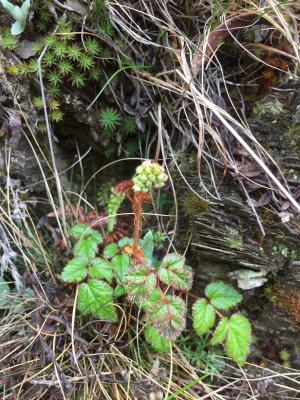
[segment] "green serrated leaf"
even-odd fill
[[[213,336],[211,340],[211,344],[214,345],[221,344],[225,339],[227,335],[229,326],[228,321],[229,321],[227,317],[223,317],[219,322],[213,334]]]
[[[210,299],[211,304],[215,307],[221,310],[227,310],[237,305],[242,299],[242,295],[232,286],[221,281],[219,282],[213,282],[206,286],[205,291],[206,296]]]
[[[154,244],[153,235],[152,231],[150,229],[145,235],[142,240],[142,244],[141,247],[145,256],[146,259],[149,265],[152,265],[152,260],[154,248]]]
[[[94,230],[87,225],[82,223],[78,223],[80,224],[73,225],[70,229],[70,233],[73,237],[82,239],[90,235],[93,231]]]
[[[135,267],[130,270],[127,275],[127,289],[129,297],[133,300],[147,298],[151,295],[152,291],[155,289],[157,281],[157,277],[155,273],[149,271],[147,267],[142,266],[140,267]]]
[[[129,269],[129,258],[127,254],[123,254],[119,255],[116,255],[111,261],[112,264],[114,269],[114,274],[116,278],[117,282],[123,284],[125,276],[127,273]]]
[[[140,299],[137,301],[136,302],[140,308],[141,307],[143,310],[147,310],[148,309],[155,304],[161,299],[161,293],[159,289],[157,288],[155,288],[151,293],[149,297],[144,299]]]
[[[186,308],[185,304],[183,300],[176,296],[167,295],[163,298],[160,298],[156,303],[151,305],[147,311],[146,319],[156,328],[157,328],[162,336],[168,339],[173,340],[180,335],[185,326],[185,318]]]
[[[163,259],[161,263],[161,267],[164,268],[168,269],[171,268],[176,269],[181,269],[184,267],[185,259],[183,256],[175,253],[171,253],[171,254],[166,255]]]
[[[110,283],[112,282],[114,276],[113,269],[111,263],[101,258],[95,258],[90,261],[90,268],[88,269],[88,273],[91,278],[101,279],[105,279],[106,280]]]
[[[112,258],[113,257],[117,254],[119,249],[117,244],[115,243],[113,243],[108,245],[104,248],[103,253],[104,257],[108,258]]]
[[[89,237],[79,240],[75,245],[73,250],[76,257],[77,256],[86,257],[86,258],[91,259],[95,257],[97,252],[98,252],[98,245],[94,240],[93,238],[89,236]]]
[[[87,270],[88,263],[88,259],[85,257],[75,257],[67,263],[67,264],[64,268],[61,274],[61,278],[64,282],[71,283],[78,283],[84,280],[87,276],[88,268]]]
[[[159,330],[148,324],[145,328],[144,333],[146,341],[150,344],[154,351],[160,353],[166,353],[170,351],[170,346],[172,343],[171,341],[160,335],[160,334]]]
[[[75,225],[70,228],[70,233],[73,237],[81,239],[91,238],[95,243],[100,244],[104,241],[101,234],[87,225],[82,223],[80,223]]]
[[[214,307],[210,304],[207,303],[206,299],[199,299],[194,303],[193,308],[193,325],[195,330],[198,335],[202,335],[208,332],[214,325],[216,316]]]
[[[126,288],[122,285],[117,285],[114,289],[114,297],[117,298],[122,296],[126,294],[127,293]]]
[[[133,245],[133,239],[131,238],[125,237],[121,239],[120,239],[118,243],[118,247],[121,248],[122,248],[128,245],[131,246]]]
[[[103,238],[101,234],[99,232],[95,231],[91,233],[89,237],[91,239],[97,244],[98,244],[98,245],[103,243]]]
[[[241,366],[245,364],[248,353],[249,353],[251,337],[251,326],[249,320],[241,314],[235,312],[230,318],[228,324],[228,332],[227,339],[225,343],[225,350],[229,357],[230,357]]]
[[[87,283],[81,283],[79,287],[77,303],[78,310],[85,315],[90,314],[102,320],[109,321],[117,321],[117,313],[112,301],[113,299],[113,289],[105,282],[100,280],[92,279]]]
[[[178,267],[178,262],[173,264],[169,264],[168,266],[159,268],[159,277],[162,282],[177,289],[186,290],[190,289],[192,285],[192,272],[184,267]]]

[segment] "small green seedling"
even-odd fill
[[[11,27],[11,31],[12,35],[16,36],[21,34],[24,30],[26,26],[26,21],[29,14],[30,6],[30,0],[25,0],[22,5],[21,7],[13,5],[13,4],[6,0],[0,0],[0,2],[7,13],[11,15],[11,17],[15,19],[15,21]]]

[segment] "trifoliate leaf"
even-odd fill
[[[147,232],[143,238],[141,247],[147,261],[149,265],[152,265],[152,260],[154,248],[153,234],[151,230]]]
[[[127,254],[121,254],[123,255],[118,255],[114,257],[111,261],[112,264],[114,269],[114,275],[116,278],[117,282],[122,284],[124,280],[125,274],[128,272],[129,268],[129,258]]]
[[[94,230],[87,225],[82,223],[78,223],[80,224],[73,225],[70,229],[70,234],[74,237],[79,238],[81,239],[90,235]]]
[[[111,243],[104,248],[103,253],[104,257],[109,258],[110,258],[114,257],[117,253],[119,249],[117,244],[115,243]]]
[[[94,279],[91,279],[88,283],[84,283],[80,284],[78,294],[77,306],[80,312],[85,315],[90,314],[100,319],[107,321],[117,321],[117,314],[114,306],[112,301],[113,299],[113,290],[110,285],[103,281]]]
[[[148,298],[156,286],[157,280],[157,275],[154,273],[149,271],[148,267],[142,266],[138,266],[133,268],[128,272],[127,277],[127,288],[128,294],[131,299],[139,299]]]
[[[237,305],[242,299],[241,295],[234,287],[221,281],[219,282],[210,283],[210,284],[206,286],[205,291],[206,296],[210,299],[212,305],[219,309],[223,310],[227,310]]]
[[[148,324],[145,328],[144,333],[146,341],[150,344],[154,351],[160,353],[166,353],[170,351],[170,346],[172,342],[164,337],[160,335],[159,330]]]
[[[95,256],[98,251],[98,246],[97,242],[95,242],[93,238],[89,236],[87,238],[79,240],[75,245],[73,250],[76,257],[77,256],[85,257],[89,259],[96,257]]]
[[[211,344],[214,345],[216,345],[222,343],[225,339],[227,335],[229,326],[228,319],[227,317],[223,317],[219,322],[213,334],[213,336],[211,340]]]
[[[177,289],[181,289],[186,290],[190,289],[192,285],[192,273],[190,270],[183,268],[179,268],[177,264],[171,264],[167,267],[161,267],[159,270],[159,277],[162,282]]]
[[[158,329],[161,335],[166,338],[172,340],[179,336],[185,326],[185,318],[186,308],[185,304],[183,300],[176,296],[167,295],[163,298],[161,298],[154,304],[148,309],[147,313],[146,318],[154,327]]]
[[[207,303],[206,299],[199,299],[194,303],[193,308],[193,325],[195,330],[198,335],[202,335],[206,333],[214,326],[215,322],[215,311],[214,307],[210,304]]]
[[[236,362],[241,365],[241,366],[245,364],[247,356],[249,352],[251,337],[251,326],[248,319],[241,314],[235,312],[230,318],[228,324],[228,332],[227,339],[225,345],[225,349],[227,354]]]
[[[111,263],[101,258],[95,258],[90,261],[90,267],[88,271],[88,273],[91,278],[104,279],[111,283],[113,279],[114,275],[113,270]]]
[[[64,282],[71,283],[78,283],[84,280],[87,276],[88,268],[87,270],[88,263],[88,259],[85,257],[75,257],[67,263],[67,264],[64,268],[61,274],[61,278]]]

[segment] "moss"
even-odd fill
[[[254,106],[252,110],[254,116],[259,117],[266,117],[271,120],[273,124],[274,123],[278,120],[277,119],[283,112],[284,111],[282,103],[280,102],[276,96],[269,95],[260,101],[257,102]]]
[[[279,353],[280,360],[282,361],[284,367],[289,368],[290,368],[290,352],[286,349],[282,349]]]
[[[259,215],[261,218],[264,226],[265,225],[269,225],[275,223],[273,222],[278,222],[278,215],[267,208],[263,208],[259,210]]]
[[[293,248],[292,249],[285,245],[281,243],[277,245],[274,245],[272,248],[272,254],[280,254],[291,261],[294,261],[298,259],[299,257],[299,252]]]
[[[192,217],[208,210],[208,203],[205,199],[201,198],[194,194],[189,193],[185,193],[183,196],[183,203],[184,211],[185,215],[191,216]]]
[[[276,294],[274,292],[274,286],[273,284],[269,284],[264,287],[264,294],[265,296],[270,302],[275,304],[276,302]]]
[[[296,324],[296,330],[300,330],[300,290],[295,288],[286,288],[282,283],[276,283],[273,287],[273,298],[276,305],[283,309]]]
[[[243,249],[243,240],[241,235],[238,230],[232,229],[230,229],[229,232],[229,239],[228,237],[227,242],[228,246],[232,249],[241,250]]]
[[[294,136],[299,136],[300,138],[300,123],[295,123],[297,124],[292,125],[289,130],[289,135]]]
[[[288,131],[284,135],[286,138],[290,143],[293,149],[296,153],[299,153],[300,151],[300,124],[299,122],[295,122],[295,123],[291,125]]]

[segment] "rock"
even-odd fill
[[[191,157],[182,161],[181,170],[188,182],[201,198],[192,193],[182,181],[177,182],[179,205],[179,231],[177,244],[184,252],[186,244],[190,243],[189,257],[193,260],[195,275],[194,293],[201,296],[206,282],[219,279],[235,281],[244,294],[243,310],[253,323],[255,336],[264,343],[265,336],[271,335],[278,348],[291,348],[291,353],[298,354],[293,365],[299,367],[299,349],[295,350],[294,345],[300,338],[300,290],[299,286],[300,244],[300,216],[284,195],[280,193],[239,144],[231,141],[231,148],[238,167],[247,180],[232,170],[224,179],[223,175],[224,171],[215,164],[215,182],[223,182],[218,189],[218,198],[212,198],[207,193],[216,193],[211,180],[211,171],[204,166],[201,170],[202,183],[200,187],[196,163]],[[292,195],[297,199],[300,192],[300,134],[290,131],[297,125],[300,100],[296,84],[294,92],[271,93],[258,103],[255,113],[249,118],[248,123],[255,137],[275,160],[285,175],[285,182],[279,171],[264,158],[273,172],[283,184],[287,184]],[[262,188],[271,186],[273,191]],[[294,135],[294,142],[289,140]],[[244,190],[238,183],[242,182]],[[206,190],[202,189],[205,184]]]

